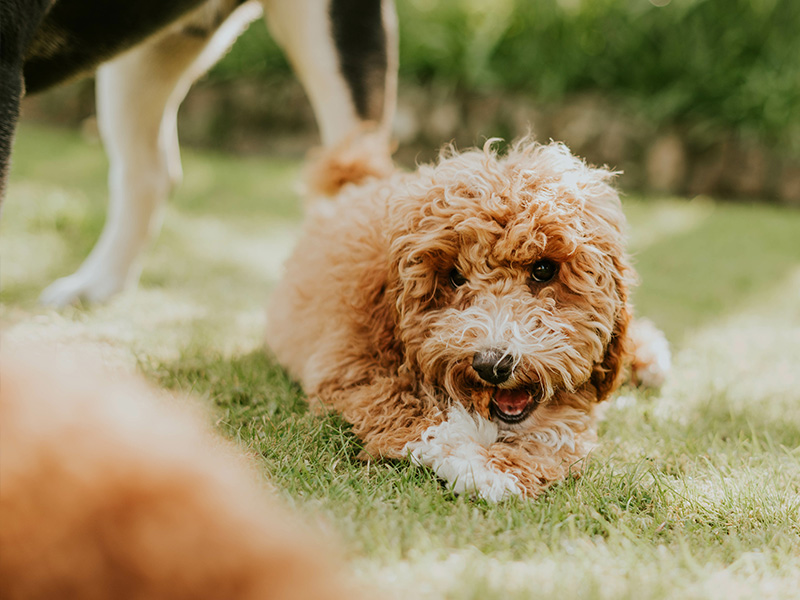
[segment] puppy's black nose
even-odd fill
[[[502,383],[509,379],[513,371],[514,363],[513,357],[498,350],[490,349],[475,353],[472,363],[473,368],[483,380],[494,385]]]

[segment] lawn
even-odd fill
[[[796,598],[800,577],[800,212],[762,205],[731,204],[704,199],[624,197],[631,226],[631,246],[642,281],[635,295],[638,313],[649,317],[665,330],[673,345],[675,368],[670,382],[657,394],[624,389],[608,403],[599,446],[584,477],[558,486],[536,501],[492,505],[446,494],[431,473],[405,463],[362,463],[355,460],[359,444],[339,419],[308,414],[300,390],[263,351],[264,306],[297,231],[300,213],[294,189],[301,165],[291,160],[184,151],[185,181],[167,207],[163,230],[146,255],[140,288],[103,306],[49,310],[36,305],[37,294],[55,278],[76,269],[100,232],[105,212],[105,159],[101,148],[74,133],[26,125],[20,129],[0,232],[0,319],[4,340],[33,339],[66,349],[75,341],[97,344],[110,362],[127,365],[162,387],[191,392],[214,412],[217,429],[251,452],[287,502],[303,512],[311,524],[339,536],[358,579],[397,598],[511,599],[515,598],[658,599]]]

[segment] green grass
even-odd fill
[[[141,287],[104,306],[53,311],[36,306],[37,293],[54,278],[75,269],[99,233],[105,210],[105,166],[102,150],[72,133],[25,126],[19,132],[12,175],[0,230],[0,317],[5,339],[36,339],[53,345],[88,341],[103,347],[110,360],[125,362],[164,388],[188,391],[212,409],[219,431],[247,447],[286,500],[322,528],[335,530],[359,579],[399,598],[564,598],[617,599],[795,598],[800,574],[800,213],[770,207],[716,203],[708,199],[626,198],[632,244],[642,282],[636,293],[637,311],[655,320],[670,336],[675,356],[675,374],[659,395],[624,389],[608,405],[599,446],[584,478],[559,485],[535,502],[511,501],[495,506],[447,494],[429,472],[406,463],[361,463],[354,459],[360,445],[341,419],[309,415],[298,389],[262,349],[265,302],[294,237],[300,215],[293,187],[300,165],[271,158],[240,158],[184,151],[185,183],[167,210],[162,234],[147,253]]]

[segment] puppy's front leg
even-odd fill
[[[444,421],[425,430],[418,440],[410,441],[404,449],[413,462],[430,468],[447,483],[448,488],[457,493],[473,494],[491,502],[497,502],[512,496],[524,495],[526,491],[515,473],[494,461],[493,455],[497,446],[498,430],[495,424],[476,414],[471,414],[460,404],[454,403],[449,409]]]
[[[454,402],[443,411],[436,402],[394,378],[387,377],[341,389],[334,385],[320,387],[312,401],[340,413],[364,444],[363,457],[388,458],[408,458],[414,463],[430,468],[455,494],[467,493],[494,503],[515,496],[534,498],[553,483],[580,472],[583,460],[591,449],[596,438],[590,415],[568,408],[542,409],[534,430],[523,433],[500,432],[496,424]]]
[[[523,491],[523,495],[528,498],[536,498],[552,484],[565,479],[570,476],[577,476],[581,474],[588,449],[584,452],[580,451],[572,451],[556,452],[539,444],[528,445],[503,442],[499,442],[490,447],[488,464],[492,467],[514,477]]]
[[[353,426],[353,431],[365,445],[361,458],[406,458],[408,454],[406,447],[409,442],[419,440],[426,430],[439,424],[446,418],[434,401],[426,401],[397,378],[380,376],[367,383],[355,384],[342,388],[337,381],[320,385],[310,399],[312,409],[319,408],[332,410],[338,413]]]
[[[522,432],[499,431],[494,423],[465,409],[457,403],[449,408],[446,420],[426,430],[418,441],[410,442],[406,448],[413,461],[431,468],[457,493],[471,493],[494,503],[512,496],[535,498],[553,483],[580,473],[585,459],[596,441],[596,433],[591,415],[568,407],[543,408],[528,431]]]
[[[363,457],[396,458],[409,458],[417,464],[431,468],[454,492],[474,494],[491,501],[498,501],[506,497],[523,493],[514,476],[490,466],[489,448],[498,437],[497,426],[480,417],[472,415],[458,403],[443,411],[434,400],[406,385],[396,378],[383,377],[366,384],[340,389],[333,383],[327,391],[324,385],[315,396],[315,401],[340,413],[344,419],[353,425],[353,431],[364,443]]]

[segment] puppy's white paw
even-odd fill
[[[487,448],[498,439],[498,431],[496,425],[477,415],[471,415],[459,404],[454,404],[449,410],[447,419],[441,424],[429,427],[423,434],[420,441],[408,443],[404,449],[414,463],[431,468],[443,480],[447,483],[448,488],[457,493],[471,493],[491,502],[497,502],[509,497],[523,495],[523,490],[515,476],[501,471],[489,465]]]
[[[633,384],[651,388],[661,388],[671,372],[671,353],[669,344],[664,333],[660,330],[650,321],[646,319],[636,319],[631,326],[630,336],[633,343],[633,358],[631,366],[631,380]]]
[[[79,270],[73,274],[59,279],[45,289],[39,297],[40,304],[59,308],[85,301],[92,303],[98,303],[103,302],[124,289],[127,277],[100,271],[85,271]]]

